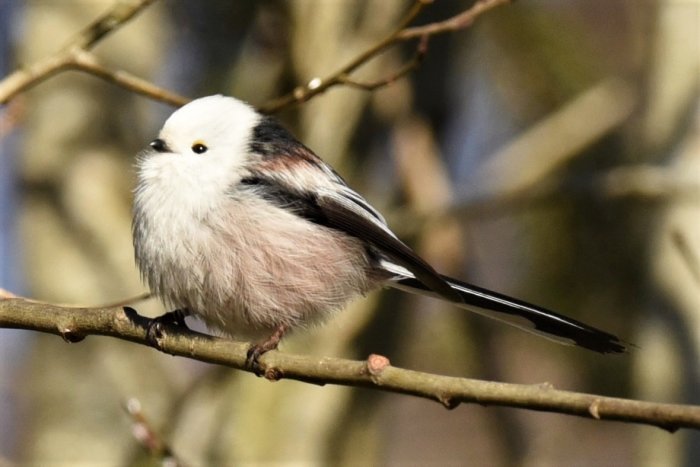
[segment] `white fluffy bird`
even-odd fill
[[[603,353],[625,352],[625,345],[616,336],[547,310],[439,274],[391,231],[382,216],[329,166],[293,136],[274,118],[262,115],[238,99],[217,95],[197,99],[174,112],[166,121],[158,137],[138,157],[138,183],[135,191],[133,233],[136,261],[151,290],[167,305],[200,317],[205,323],[233,336],[260,339],[248,353],[253,363],[263,353],[274,348],[287,330],[323,321],[350,301],[374,289],[385,286],[437,297],[461,307],[561,342]]]

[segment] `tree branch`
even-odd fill
[[[396,39],[403,41],[428,35],[434,35],[452,32],[469,27],[482,14],[490,10],[503,4],[511,3],[512,0],[478,0],[471,8],[443,21],[432,23],[422,26],[406,28],[397,34]]]
[[[305,85],[299,86],[286,95],[275,99],[260,107],[261,111],[265,113],[274,113],[293,104],[304,102],[336,85],[348,85],[367,90],[372,90],[388,84],[410,72],[419,65],[427,49],[428,41],[431,36],[468,27],[482,14],[498,6],[511,2],[513,0],[479,0],[470,8],[446,20],[418,27],[407,27],[432,0],[416,0],[412,7],[393,32],[360,54],[338,70],[324,78],[313,78]],[[368,84],[359,83],[350,77],[353,72],[387,49],[401,42],[418,38],[421,39],[416,56],[388,79],[381,80]]]
[[[89,52],[97,43],[116,30],[152,4],[156,0],[119,0],[109,10],[80,32],[57,52],[26,67],[18,69],[0,81],[0,104],[4,104],[21,92],[25,91],[60,72],[70,69],[84,71],[120,86],[126,89],[169,104],[179,106],[189,101],[189,99],[158,87],[153,84],[122,71],[111,71],[99,65],[96,58]]]
[[[597,420],[611,420],[656,426],[672,432],[680,428],[700,429],[700,406],[662,404],[557,390],[548,385],[525,385],[491,382],[424,373],[391,366],[385,357],[373,355],[364,361],[297,355],[274,351],[264,354],[260,363],[268,380],[291,379],[320,385],[331,384],[369,388],[435,400],[451,410],[461,403],[504,406],[572,415]],[[214,337],[166,324],[153,343],[147,337],[148,328],[152,321],[128,307],[104,307],[92,308],[59,306],[20,298],[0,298],[0,328],[26,329],[58,335],[68,342],[77,342],[89,335],[103,335],[157,348],[162,352],[247,371],[245,363],[249,344]]]
[[[292,104],[306,101],[334,86],[344,85],[370,91],[387,85],[406,75],[419,66],[427,51],[428,41],[431,36],[469,27],[480,15],[512,0],[479,0],[471,8],[443,21],[416,27],[407,27],[432,0],[416,0],[395,31],[366,50],[334,73],[325,78],[314,78],[304,86],[300,86],[288,94],[263,105],[260,110],[266,113],[274,113]],[[182,106],[191,100],[123,71],[114,71],[102,66],[90,51],[96,44],[152,4],[156,0],[121,0],[77,35],[56,53],[23,68],[17,70],[0,81],[0,104],[4,104],[18,94],[61,72],[72,69],[85,72],[128,90],[170,105]],[[368,82],[361,82],[351,77],[354,71],[387,49],[401,42],[417,38],[421,39],[413,58],[386,78]]]
[[[85,72],[130,91],[173,106],[179,107],[188,103],[190,99],[177,94],[155,85],[148,81],[121,70],[115,71],[109,69],[100,64],[96,56],[89,52],[79,49],[75,49],[67,64],[68,68]]]
[[[85,28],[72,40],[64,47],[67,49],[77,48],[89,50],[93,47],[101,40],[127,22],[153,3],[156,0],[119,0],[105,13]]]
[[[186,467],[186,464],[176,456],[172,448],[163,438],[143,412],[140,401],[134,397],[126,401],[124,408],[132,420],[132,434],[137,441],[144,449],[147,452],[156,459],[160,465],[171,467]]]
[[[415,53],[411,60],[407,62],[401,67],[385,78],[370,82],[363,82],[352,79],[350,75],[344,74],[338,77],[339,83],[352,87],[368,91],[372,91],[384,86],[391,84],[409,73],[420,66],[428,50],[428,36],[422,36],[420,40]]]

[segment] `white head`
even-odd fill
[[[212,196],[236,181],[240,176],[250,151],[249,144],[255,127],[261,117],[251,106],[232,97],[215,95],[197,99],[178,109],[167,119],[156,140],[151,143],[151,148],[139,156],[139,186],[146,185],[168,197],[175,191],[189,193],[189,201],[196,202],[197,208],[201,208],[204,200],[213,200]]]
[[[180,108],[168,118],[159,134],[159,139],[163,140],[172,153],[202,159],[201,155],[207,154],[207,159],[222,157],[222,149],[230,153],[231,149],[244,149],[250,138],[252,129],[260,118],[259,114],[249,105],[234,98],[220,95],[215,95],[197,99]],[[201,145],[199,152],[195,149],[197,145]],[[202,145],[206,152],[200,152]]]

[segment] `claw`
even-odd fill
[[[258,344],[253,344],[248,350],[246,356],[245,367],[259,377],[264,375],[264,369],[260,363],[259,359],[265,352],[262,347]]]
[[[148,325],[146,333],[146,338],[150,345],[156,348],[160,348],[159,340],[163,338],[165,327],[169,326],[189,330],[184,319],[190,313],[185,309],[177,309],[152,319]]]
[[[261,356],[271,350],[277,349],[278,345],[288,328],[288,325],[279,325],[272,334],[265,340],[251,345],[247,352],[245,364],[245,368],[253,372],[258,376],[262,376],[265,375],[265,370],[259,360]]]

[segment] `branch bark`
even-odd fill
[[[598,420],[611,420],[656,426],[671,432],[681,428],[700,429],[700,406],[665,404],[601,396],[554,389],[551,385],[526,385],[492,382],[424,373],[391,366],[385,357],[373,354],[365,362],[334,358],[298,355],[274,351],[264,354],[260,362],[268,380],[290,379],[320,385],[331,384],[369,388],[435,400],[451,410],[461,403],[504,406],[571,415]],[[152,320],[142,316],[130,307],[71,307],[49,304],[16,297],[0,298],[0,328],[25,329],[58,335],[68,342],[78,342],[89,335],[109,336],[156,348],[166,353],[247,371],[245,364],[249,344],[210,336],[166,324],[152,342],[146,337]]]

